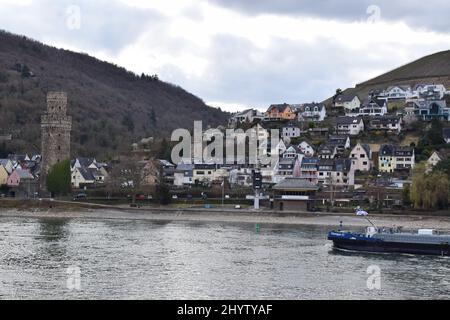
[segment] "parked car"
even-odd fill
[[[87,194],[83,193],[80,193],[78,194],[73,197],[73,201],[82,200],[87,200]]]

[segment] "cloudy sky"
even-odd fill
[[[85,52],[98,58],[116,63],[137,73],[158,74],[161,79],[181,86],[205,100],[208,104],[232,111],[247,107],[265,108],[272,103],[297,103],[323,100],[333,94],[336,88],[346,88],[427,54],[450,49],[450,2],[446,0],[257,0],[17,0],[0,0],[0,29],[24,35],[58,47]]]

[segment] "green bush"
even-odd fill
[[[47,187],[48,191],[55,195],[68,195],[71,191],[71,179],[70,164],[70,160],[65,160],[53,166],[48,174],[47,179]]]

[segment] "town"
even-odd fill
[[[264,165],[252,164],[247,161],[224,162],[198,161],[192,159],[173,164],[169,155],[172,144],[149,138],[131,145],[129,152],[109,161],[98,161],[94,158],[70,156],[71,117],[67,116],[67,94],[59,92],[50,92],[47,97],[47,112],[41,117],[42,155],[9,154],[0,160],[0,193],[2,198],[38,198],[48,196],[63,196],[79,201],[111,201],[125,199],[133,205],[176,203],[195,206],[232,205],[236,208],[250,206],[257,197],[263,208],[278,211],[298,210],[302,211],[345,210],[359,206],[380,210],[429,209],[447,209],[449,196],[450,151],[450,93],[443,84],[433,84],[401,85],[370,91],[366,97],[345,93],[338,89],[330,101],[321,103],[277,104],[269,106],[266,112],[250,109],[231,115],[227,126],[219,126],[217,130],[255,128],[265,142],[258,145],[259,153],[275,155],[278,161]],[[51,174],[53,169],[69,158],[66,167],[71,173],[68,187],[61,187],[57,180],[65,175]],[[279,143],[271,146],[269,138],[272,132],[278,132]],[[164,149],[156,155],[152,146],[162,144]],[[0,138],[5,145],[13,137],[3,134]],[[426,179],[432,179],[433,184],[427,186]]]

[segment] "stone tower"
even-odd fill
[[[40,177],[41,191],[46,191],[46,180],[49,170],[58,162],[70,159],[70,138],[72,122],[72,118],[67,115],[67,94],[64,92],[48,92],[47,97],[47,111],[41,116],[41,154],[42,158],[41,163],[41,179]]]

